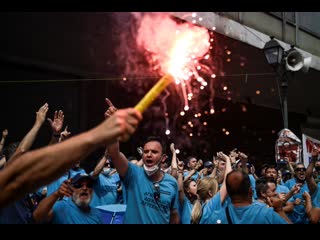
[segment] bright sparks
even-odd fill
[[[146,52],[148,62],[153,65],[153,69],[157,70],[160,75],[163,76],[169,74],[173,76],[176,84],[180,86],[185,102],[192,100],[192,91],[191,80],[195,79],[200,84],[199,89],[203,90],[208,84],[200,74],[212,75],[211,69],[204,65],[200,60],[207,60],[211,57],[209,53],[210,47],[210,35],[207,29],[186,22],[184,23],[179,23],[174,20],[168,15],[160,13],[158,14],[147,14],[142,18],[138,32],[137,41],[138,46],[145,50]],[[183,111],[188,111],[189,107],[186,103]],[[198,14],[194,13],[191,15],[195,18]]]

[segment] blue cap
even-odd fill
[[[292,175],[290,171],[288,170],[284,170],[282,173],[282,175]]]
[[[91,175],[89,175],[86,173],[79,173],[73,177],[71,181],[71,184],[74,184],[80,180],[85,179],[90,180],[88,181],[92,181],[94,180]]]
[[[204,164],[204,167],[207,168],[214,166],[212,165],[214,164],[210,161],[206,161]]]

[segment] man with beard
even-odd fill
[[[33,216],[35,222],[39,223],[46,222],[50,222],[54,224],[102,224],[102,219],[101,212],[97,209],[90,206],[91,201],[93,192],[93,178],[85,173],[81,173],[76,175],[73,179],[67,180],[62,184],[58,191],[57,191],[41,201],[36,210],[34,211]],[[66,200],[64,199],[57,201],[60,197],[60,199],[64,196],[71,197]]]
[[[292,220],[293,224],[304,224],[308,223],[308,220],[303,202],[303,193],[307,191],[309,194],[309,189],[307,184],[306,181],[306,169],[303,163],[299,161],[299,164],[298,162],[294,171],[294,178],[290,179],[284,184],[291,190],[295,186],[299,188],[300,188],[297,194],[294,194],[293,197],[294,209],[292,213],[287,216]]]

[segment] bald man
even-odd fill
[[[248,174],[247,174],[241,170],[233,170],[227,175],[226,180],[226,184],[227,190],[229,197],[220,211],[217,215],[212,214],[212,218],[210,222],[211,223],[238,224],[283,224],[290,223],[290,221],[286,216],[282,208],[282,204],[281,200],[277,197],[270,199],[270,203],[273,204],[273,208],[271,207],[267,207],[257,202],[252,200],[253,192]]]

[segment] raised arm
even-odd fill
[[[217,157],[222,159],[226,161],[226,166],[224,175],[224,179],[220,190],[221,202],[223,203],[227,196],[226,179],[227,174],[232,171],[231,162],[230,158],[222,152],[218,152],[217,155]]]
[[[308,192],[304,192],[303,195],[303,197],[305,201],[305,208],[307,215],[309,219],[312,224],[317,224],[320,220],[320,208],[316,208],[312,206],[312,202],[310,194]]]
[[[6,158],[3,154],[1,157],[0,155],[0,171],[2,168],[6,163]]]
[[[70,187],[69,189],[69,185],[71,180],[70,178],[62,183],[57,191],[42,200],[34,211],[33,214],[33,219],[36,223],[49,222],[52,220],[53,216],[53,211],[52,209],[54,205],[58,199],[62,199],[64,196],[71,197],[72,195],[72,191]]]
[[[30,131],[29,131],[20,143],[18,147],[12,156],[10,160],[10,161],[7,162],[7,166],[11,164],[12,164],[15,159],[29,150],[34,142],[35,139],[39,131],[45,120],[47,112],[49,108],[47,103],[45,103],[36,113],[36,119],[34,124]]]
[[[102,171],[105,165],[107,159],[106,158],[105,154],[104,154],[99,162],[96,166],[91,176],[94,178],[97,178],[98,176]]]
[[[71,138],[59,144],[52,145],[36,150],[28,152],[22,155],[6,168],[0,172],[0,208],[12,201],[18,199],[26,193],[32,192],[40,187],[49,183],[56,179],[81,160],[83,160],[86,156],[100,147],[110,145],[118,141],[126,141],[135,131],[142,118],[142,114],[135,109],[131,108],[117,111],[112,116],[96,127],[86,132]]]
[[[121,177],[123,177],[126,175],[128,168],[128,161],[126,157],[123,153],[120,152],[119,142],[118,141],[113,144],[108,146],[108,152],[110,156],[113,161],[114,166]],[[110,100],[111,99],[106,98],[106,102],[108,105],[109,106],[107,110],[104,115],[106,119],[107,118],[108,118],[114,114],[117,110],[117,109]]]
[[[61,137],[61,131],[63,126],[64,120],[64,115],[62,110],[58,110],[60,111],[55,111],[54,115],[54,119],[47,118],[48,122],[49,121],[52,131],[52,135],[51,139],[49,143],[49,145],[53,144],[58,143]]]
[[[72,133],[68,131],[68,126],[66,126],[64,130],[64,132],[63,130],[60,134],[59,142],[61,142],[67,139],[71,134]]]
[[[313,170],[315,166],[315,162],[316,162],[318,158],[319,152],[318,148],[315,146],[314,145],[311,154],[311,160],[307,168],[306,173],[306,180],[311,196],[317,189],[317,183],[316,183],[314,178],[313,177]]]
[[[6,129],[4,129],[2,133],[2,138],[0,142],[0,153],[3,149],[6,138],[8,134],[8,130]]]
[[[171,167],[171,175],[177,179],[178,175],[178,166],[177,162],[176,151],[174,145],[174,143],[171,143],[170,145],[170,149],[172,154]]]
[[[245,154],[241,152],[240,151],[239,156],[241,163],[242,171],[243,171],[248,174],[249,174],[249,170],[247,166],[248,158],[249,157]]]
[[[294,169],[291,162],[290,161],[288,157],[284,157],[284,159],[287,163],[287,165],[291,174],[291,176],[294,176]]]

